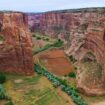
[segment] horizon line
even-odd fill
[[[0,12],[17,12],[30,13],[43,13],[48,12],[52,12],[56,11],[54,12],[58,11],[71,10],[86,9],[96,9],[101,8],[102,9],[103,8],[104,10],[105,7],[101,6],[103,7],[99,6],[98,7],[96,6],[97,7],[94,6],[92,7],[84,7],[78,8],[80,7],[74,8],[67,9],[69,8],[65,9],[58,9],[46,11],[37,11],[39,12],[31,11],[22,11],[18,10],[20,11],[16,10],[0,10]]]

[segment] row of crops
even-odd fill
[[[53,83],[54,87],[57,87],[55,88],[59,87],[65,92],[72,98],[74,103],[77,105],[89,105],[84,101],[86,100],[82,100],[84,99],[80,96],[78,91],[76,91],[78,90],[73,87],[69,85],[68,84],[66,81],[58,77],[44,68],[39,64],[35,64],[34,68],[35,72],[36,72],[41,75],[46,76],[48,79],[49,80]]]

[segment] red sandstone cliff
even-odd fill
[[[20,74],[24,74],[29,75],[33,73],[33,66],[32,53],[32,49],[31,47],[32,45],[30,33],[29,34],[28,29],[27,16],[25,14],[17,12],[1,12],[0,15],[0,71],[14,73]]]
[[[32,32],[40,31],[41,29],[41,24],[42,14],[38,14],[31,13],[27,14],[28,16],[28,23],[29,27]]]
[[[72,55],[77,59],[77,63],[75,64],[77,67],[78,68],[77,73],[77,81],[78,87],[84,91],[88,94],[104,94],[105,92],[105,9],[103,8],[97,8],[93,9],[88,9],[72,10],[56,11],[44,13],[40,16],[38,25],[39,23],[38,29],[44,34],[48,35],[52,37],[60,38],[64,39],[66,43],[65,46],[65,53],[70,56],[71,55]]]

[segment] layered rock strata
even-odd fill
[[[76,67],[77,65],[77,85],[80,90],[85,91],[85,93],[93,95],[98,95],[105,94],[105,8],[92,8],[88,9],[70,10],[57,11],[47,12],[42,14],[38,20],[39,24],[38,28],[43,35],[48,35],[55,38],[60,38],[64,40],[65,42],[65,49],[64,47],[65,52],[68,56],[72,56],[71,55],[78,61],[75,64]]]
[[[33,74],[33,68],[32,51],[32,43],[30,34],[28,30],[28,23],[26,14],[18,12],[0,12],[0,71],[2,72],[6,72],[20,74],[30,75]]]

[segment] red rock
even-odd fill
[[[31,31],[34,32],[39,31],[41,26],[40,21],[42,17],[42,14],[38,14],[31,13],[27,14],[28,16],[28,24]]]
[[[77,83],[79,88],[80,88],[88,94],[94,94],[98,95],[105,94],[105,11],[104,13],[105,9],[103,8],[98,8],[92,9],[93,8],[89,9],[72,10],[56,11],[43,13],[40,17],[38,22],[40,31],[41,32],[52,37],[58,38],[62,38],[66,42],[65,47],[65,53],[70,56],[71,55],[72,55],[78,60],[77,63],[78,67],[77,74]],[[97,76],[95,79],[92,73],[94,69],[90,69],[89,73],[90,73],[88,77],[87,76],[86,67],[84,67],[85,65],[82,61],[86,59],[88,59],[93,62],[93,57],[87,58],[87,54],[90,50],[91,51],[95,57],[97,64],[100,64],[102,67],[102,78],[101,76],[98,80]],[[94,79],[90,80],[90,76],[91,77],[93,77]],[[100,68],[99,70],[99,74],[101,72]],[[97,65],[96,68],[97,70]],[[87,82],[88,79],[89,81]]]
[[[25,14],[16,12],[6,12],[2,13],[4,12],[0,13],[0,26],[1,24],[0,31],[0,37],[1,35],[0,42],[0,71],[2,72],[6,72],[20,74],[30,75],[33,74],[33,68],[32,51],[32,43],[30,34],[28,30],[27,16]]]

